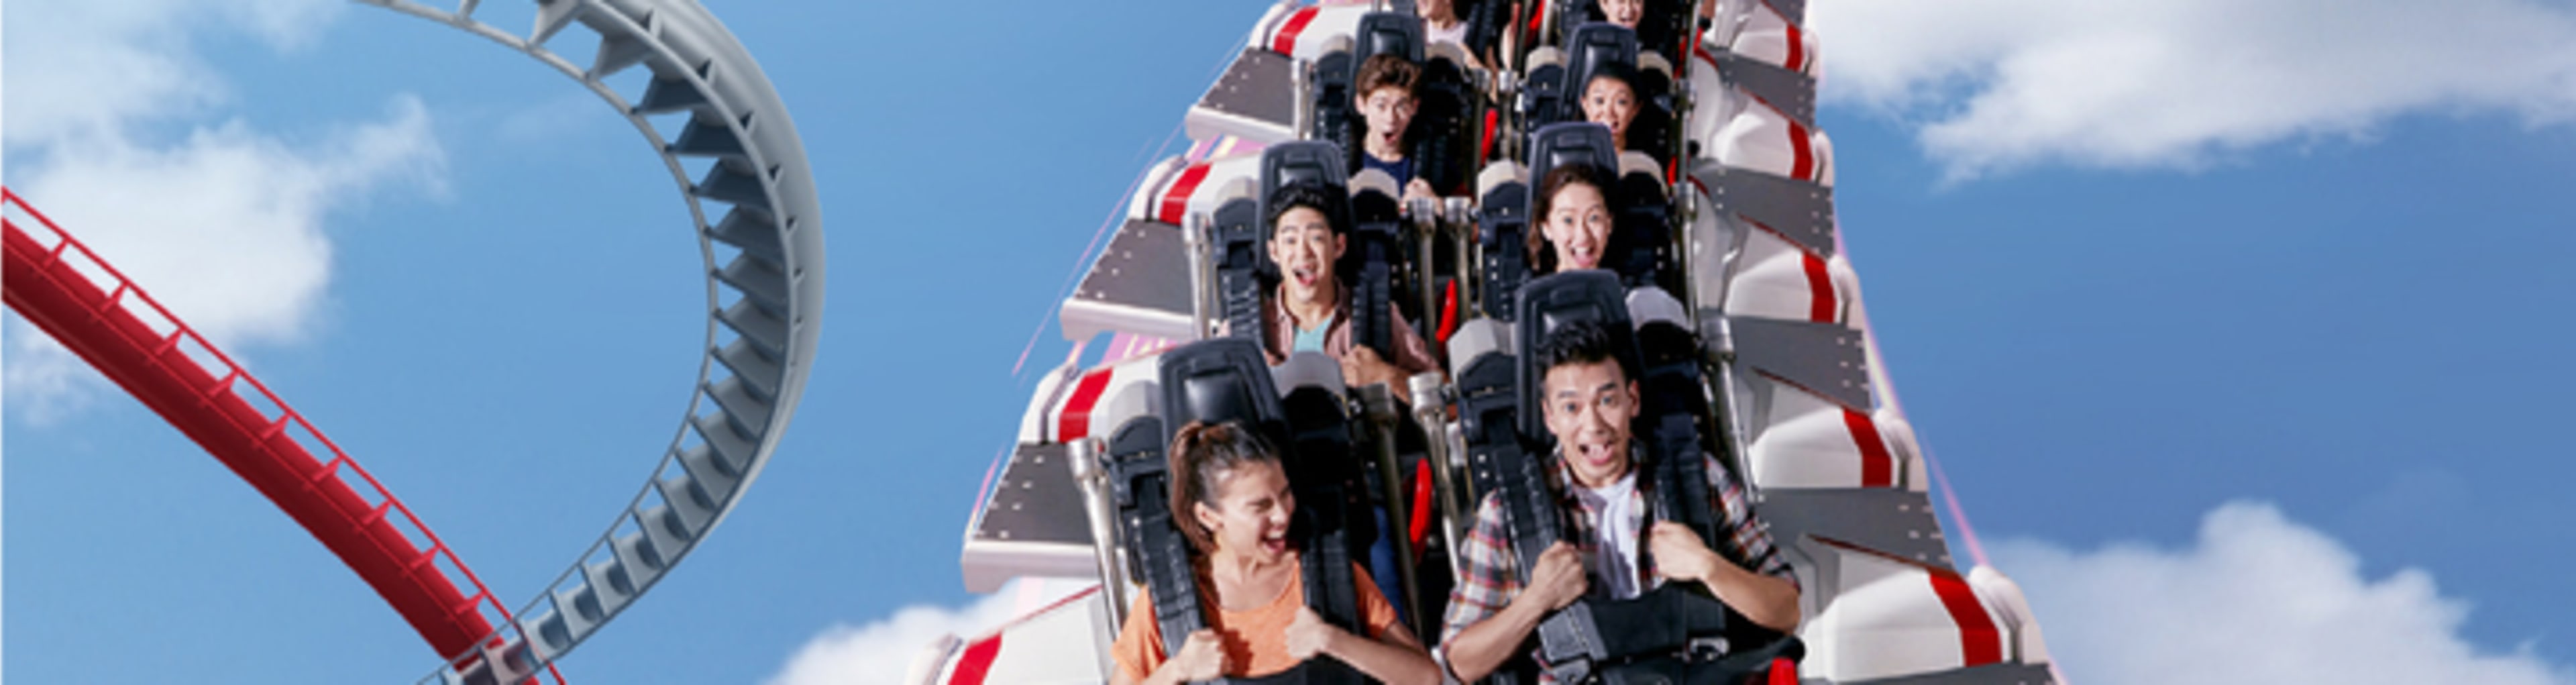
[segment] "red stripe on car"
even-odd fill
[[[1087,373],[1079,382],[1073,395],[1060,411],[1057,442],[1067,442],[1087,436],[1090,415],[1111,380],[1112,369],[1104,368]]]
[[[1190,197],[1209,175],[1210,165],[1202,163],[1188,167],[1166,191],[1162,199],[1157,217],[1162,222],[1176,225],[1182,223]]]

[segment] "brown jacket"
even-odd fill
[[[1427,343],[1414,329],[1394,304],[1390,302],[1390,320],[1393,325],[1392,341],[1394,349],[1384,360],[1409,376],[1439,369],[1440,362],[1431,352]],[[1295,330],[1294,319],[1280,303],[1282,292],[1275,291],[1262,299],[1266,325],[1264,347],[1271,364],[1283,363],[1293,345]],[[1339,297],[1335,315],[1326,333],[1324,351],[1338,361],[1347,356],[1353,347],[1352,335],[1349,327],[1351,300],[1348,287],[1336,287]],[[1400,394],[1407,389],[1390,388]]]

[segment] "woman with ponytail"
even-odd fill
[[[1281,672],[1315,656],[1332,656],[1383,683],[1439,683],[1439,668],[1396,619],[1394,610],[1367,574],[1354,566],[1353,574],[1366,635],[1352,634],[1328,623],[1305,604],[1299,552],[1287,538],[1296,503],[1277,452],[1255,434],[1233,423],[1211,424],[1193,422],[1178,430],[1168,452],[1172,519],[1194,550],[1193,568],[1209,627],[1189,635],[1178,654],[1165,655],[1163,638],[1147,594],[1136,597],[1112,651],[1118,667],[1112,683],[1166,685],[1231,676],[1260,676]]]

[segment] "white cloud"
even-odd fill
[[[188,115],[223,101],[229,95],[220,79],[190,51],[191,39],[208,30],[249,33],[282,50],[306,45],[347,3],[334,0],[244,0],[210,3],[181,0],[98,0],[83,2],[22,3],[10,9],[9,58],[7,62],[6,144],[12,148],[25,144],[39,145],[66,135],[114,133],[141,121]]]
[[[2470,610],[2466,601],[2442,596],[2429,573],[2409,568],[2378,579],[2363,576],[2357,556],[2326,534],[2292,521],[2267,504],[2232,503],[2207,514],[2195,545],[2175,551],[2125,543],[2090,552],[2019,539],[1998,545],[1996,560],[2024,589],[2045,628],[2051,655],[2071,680],[2089,685],[2141,683],[2479,683],[2489,685],[2548,685],[2576,683],[2576,675],[2521,648],[2505,654],[2479,648],[2459,634]]]
[[[862,685],[899,683],[918,658],[944,634],[970,640],[1039,608],[1097,584],[1093,580],[1014,580],[998,592],[980,597],[963,607],[916,605],[900,609],[888,616],[858,627],[840,624],[829,627],[802,646],[779,673],[766,680],[764,685]]]
[[[224,82],[189,49],[192,37],[245,32],[278,49],[294,49],[322,29],[343,3],[320,0],[262,0],[238,3],[127,0],[120,2],[41,3],[11,14],[5,135],[10,186],[220,346],[293,342],[305,335],[330,280],[332,245],[324,219],[356,206],[382,187],[404,187],[440,194],[444,163],[426,106],[410,95],[394,97],[381,120],[321,125],[286,137],[263,132],[242,119],[217,116],[230,95]],[[102,385],[61,347],[22,321],[10,323],[5,377],[6,402],[41,422],[79,409]]]
[[[1823,40],[1827,98],[1887,110],[1920,124],[1919,143],[1957,178],[2047,163],[2129,167],[2197,167],[2230,153],[2288,140],[2368,136],[2388,119],[2407,114],[2509,113],[2534,126],[2576,120],[2576,8],[2535,0],[2097,0],[1955,0],[1948,2],[1838,0],[1814,3],[1809,20]]]

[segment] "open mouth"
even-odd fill
[[[1569,245],[1567,251],[1573,268],[1593,268],[1599,263],[1600,255],[1597,246],[1581,245]]]
[[[1283,553],[1287,550],[1286,531],[1280,530],[1265,535],[1261,542],[1261,547],[1264,551],[1274,555]]]
[[[1318,269],[1310,265],[1293,267],[1290,271],[1290,278],[1302,288],[1312,288],[1320,281],[1321,275]]]
[[[1581,463],[1590,467],[1598,468],[1607,467],[1616,455],[1610,444],[1586,441],[1574,444],[1573,457]]]

